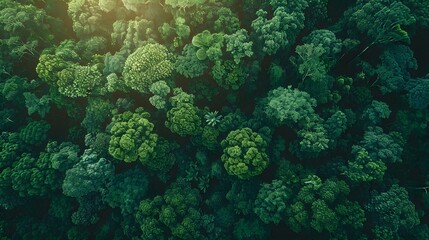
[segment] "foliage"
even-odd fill
[[[217,115],[218,113],[218,111],[214,111],[212,112],[208,112],[208,113],[204,115],[204,117],[206,120],[207,125],[210,126],[214,127],[217,123],[219,123],[222,117],[222,115]]]
[[[423,79],[410,80],[407,84],[406,88],[408,92],[409,99],[409,103],[410,107],[417,109],[425,109],[429,104],[429,97],[428,93],[429,85],[429,79],[426,77]]]
[[[50,100],[49,96],[45,95],[40,98],[38,98],[35,94],[28,92],[26,92],[22,94],[25,98],[25,104],[28,110],[28,115],[32,115],[34,113],[38,113],[41,117],[45,117],[45,115],[49,112],[50,108],[49,104]]]
[[[429,59],[425,51],[429,22],[428,0],[367,0],[345,1],[313,0],[242,0],[0,0],[0,239],[93,239],[206,240],[259,239],[382,240],[429,239],[428,215],[429,207],[429,166],[426,160],[429,153]]]
[[[96,66],[73,66],[68,68],[67,68],[58,73],[59,78],[57,82],[59,92],[69,97],[85,97],[89,95],[91,90],[96,86],[100,84],[102,75],[98,70]]]
[[[384,162],[402,162],[401,156],[403,149],[403,139],[401,135],[397,132],[391,132],[386,135],[380,127],[369,127],[365,133],[363,139],[359,145],[366,149],[372,159],[376,160],[380,160]]]
[[[261,220],[265,223],[273,222],[277,224],[282,220],[286,211],[286,205],[287,201],[290,197],[291,193],[290,191],[281,180],[274,180],[269,184],[263,184],[258,194],[257,198],[255,202],[255,207],[254,212],[259,216]]]
[[[111,111],[113,108],[113,104],[100,98],[90,98],[86,110],[85,118],[83,120],[81,124],[83,127],[87,129],[87,132],[101,132],[102,128],[104,122],[111,117]]]
[[[226,51],[231,53],[233,57],[235,63],[240,63],[241,59],[245,57],[252,57],[253,55],[253,49],[252,51],[253,42],[249,40],[249,37],[246,29],[240,29],[235,32],[231,34],[227,35],[225,35],[226,47]]]
[[[42,120],[40,121],[32,121],[30,122],[24,127],[19,131],[19,136],[22,141],[27,144],[34,145],[41,145],[47,138],[47,134],[50,129],[50,126],[46,121]]]
[[[158,140],[158,135],[153,132],[154,124],[149,121],[150,114],[144,111],[143,108],[137,108],[134,113],[129,111],[114,116],[112,120],[112,126],[110,130],[111,136],[109,146],[109,152],[114,158],[128,162],[133,162],[137,160],[144,162],[153,157],[154,153],[154,149]]]
[[[147,191],[148,186],[148,182],[147,177],[143,174],[142,170],[136,168],[127,171],[123,173],[117,175],[113,178],[108,179],[110,180],[107,184],[105,190],[102,192],[103,196],[103,201],[107,203],[110,207],[114,208],[119,207],[123,214],[133,214],[138,208],[139,203],[144,197]]]
[[[104,158],[100,158],[96,153],[89,149],[84,152],[78,163],[68,170],[67,171],[62,186],[63,192],[65,195],[77,198],[83,196],[88,195],[94,192],[100,191],[113,176],[114,172],[114,167],[111,162]]]
[[[173,64],[170,60],[168,50],[163,46],[159,44],[148,44],[139,48],[129,56],[125,62],[123,73],[125,84],[132,89],[139,91],[143,93],[147,93],[151,84],[157,81],[162,80],[170,76],[173,68]]]
[[[226,89],[238,90],[244,83],[247,76],[242,66],[230,60],[227,60],[222,62],[217,60],[211,71],[211,75],[220,86]]]
[[[359,146],[353,146],[352,151],[352,157],[348,164],[347,169],[344,174],[353,182],[366,182],[375,180],[377,181],[381,181],[387,168],[384,162],[380,160],[373,160],[369,154],[367,150]]]
[[[407,32],[401,28],[414,24],[415,19],[411,14],[410,9],[400,2],[396,1],[373,0],[366,2],[362,1],[363,5],[352,14],[349,21],[357,26],[355,27],[362,33],[366,33],[373,43],[370,44],[379,43],[386,43],[399,41],[410,42],[410,38]]]
[[[146,199],[141,202],[136,217],[142,231],[142,238],[150,238],[167,239],[163,230],[165,227],[171,231],[171,235],[179,239],[197,239],[203,236],[200,229],[202,224],[201,219],[202,215],[197,209],[201,201],[200,197],[197,190],[192,188],[184,182],[179,180],[179,181],[172,184],[167,190],[163,196],[157,196],[152,199]]]
[[[275,9],[272,19],[267,19],[268,12],[261,9],[256,12],[257,17],[252,23],[252,28],[258,35],[258,44],[262,44],[262,51],[269,55],[275,54],[278,50],[284,48],[293,44],[295,39],[299,32],[304,26],[304,15],[300,12],[291,12],[287,11],[284,7],[279,7]]]
[[[413,53],[409,47],[404,45],[392,45],[387,48],[380,57],[381,63],[375,70],[375,72],[378,76],[380,78],[381,86],[380,88],[383,94],[394,92],[398,92],[404,89],[406,84],[411,78],[409,70],[417,69],[417,60],[413,57]]]
[[[200,61],[196,54],[197,54],[197,49],[198,48],[193,45],[187,44],[183,49],[182,53],[183,54],[178,56],[175,64],[175,70],[179,73],[185,76],[185,77],[192,78],[198,77],[204,74],[205,70],[209,67],[203,62],[205,61]]]
[[[408,193],[404,188],[394,184],[387,191],[379,193],[375,192],[374,193],[370,201],[366,207],[367,207],[371,221],[375,226],[373,232],[377,239],[381,239],[380,234],[389,236],[393,238],[397,238],[400,231],[411,231],[413,227],[419,224],[419,219],[413,203],[409,200]]]
[[[224,35],[221,33],[213,33],[213,34],[209,31],[207,30],[202,31],[204,32],[199,33],[192,38],[192,45],[198,48],[197,52],[196,53],[197,58],[201,61],[208,59],[212,61],[216,61],[219,60],[222,55],[222,49],[224,41]]]
[[[170,98],[170,102],[173,107],[167,113],[167,119],[165,122],[165,126],[169,128],[173,133],[176,133],[182,136],[190,135],[188,136],[197,135],[201,130],[201,118],[199,115],[199,109],[193,105],[194,97],[192,94],[188,94],[179,88],[173,89],[174,96]]]
[[[370,122],[375,125],[379,123],[382,119],[386,119],[390,117],[391,111],[386,103],[375,100],[373,100],[370,106],[367,107],[364,111],[362,115],[362,118]]]
[[[266,153],[267,142],[259,134],[254,132],[249,128],[244,128],[232,131],[231,131],[225,139],[220,143],[223,149],[223,153],[221,159],[224,163],[225,168],[230,175],[235,175],[241,179],[246,179],[261,174],[264,169],[268,166],[269,159]]]
[[[264,110],[268,118],[276,122],[283,124],[288,124],[299,123],[303,120],[308,116],[314,115],[314,107],[316,106],[316,102],[308,93],[301,91],[297,89],[293,89],[290,85],[288,88],[279,87],[269,92],[266,100],[267,102]]]

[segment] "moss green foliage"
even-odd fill
[[[198,134],[201,130],[201,117],[197,115],[199,111],[197,107],[194,106],[190,103],[180,103],[171,109],[167,113],[167,120],[164,124],[174,133],[176,133],[182,136],[189,135],[194,135]]]
[[[414,80],[410,80],[407,84],[406,88],[408,91],[409,99],[409,103],[410,107],[417,109],[426,109],[429,104],[429,97],[428,93],[429,85],[429,80],[427,75],[425,78],[422,78]]]
[[[125,62],[123,73],[125,84],[132,89],[139,91],[143,93],[147,93],[151,84],[159,80],[162,80],[169,77],[173,69],[173,64],[169,58],[169,54],[167,48],[159,44],[148,44],[140,48],[139,48],[129,56]]]
[[[166,4],[170,5],[175,8],[184,8],[191,7],[195,5],[203,4],[206,0],[190,0],[192,1],[184,0],[166,0]]]
[[[170,234],[178,239],[198,239],[202,237],[200,230],[202,226],[202,215],[198,208],[201,202],[201,198],[197,190],[190,188],[190,186],[184,182],[179,180],[179,182],[174,183],[167,190],[163,196],[157,196],[152,199],[146,199],[141,202],[136,217],[142,231],[141,237],[145,239],[155,238],[160,239],[167,239],[166,233],[163,229],[167,228],[172,233]]]
[[[138,208],[138,202],[143,199],[147,191],[148,181],[142,170],[135,168],[123,173],[117,175],[116,174],[114,178],[110,178],[103,193],[103,199],[110,207],[114,208],[119,207],[122,213],[131,214],[135,213]]]
[[[270,184],[263,184],[258,194],[257,198],[255,202],[255,207],[254,211],[264,223],[274,222],[274,223],[278,224],[286,212],[286,203],[290,195],[289,190],[284,184],[281,180],[275,180]]]
[[[376,180],[381,181],[387,168],[383,161],[377,159],[373,160],[366,149],[362,148],[359,146],[353,146],[352,151],[352,158],[348,162],[347,170],[345,171],[345,175],[353,182],[363,182]]]
[[[154,125],[149,120],[150,114],[146,112],[141,108],[138,108],[134,113],[129,111],[120,114],[113,117],[111,125],[112,124],[110,132],[111,136],[109,146],[109,152],[114,158],[128,162],[132,162],[139,160],[142,162],[146,161],[152,157],[154,153],[154,149],[158,140],[158,134],[153,133]]]
[[[33,113],[37,113],[42,117],[43,117],[48,113],[50,109],[50,105],[49,104],[50,100],[49,96],[45,95],[40,98],[38,98],[35,94],[28,92],[26,92],[22,94],[25,98],[25,104],[28,110],[28,115],[32,115]]]
[[[244,84],[247,75],[241,65],[235,63],[235,62],[227,60],[223,62],[219,61],[216,62],[211,71],[211,75],[220,86],[226,89],[238,90],[240,86]]]
[[[197,54],[198,48],[193,45],[188,44],[183,48],[182,55],[178,55],[175,65],[175,70],[179,73],[185,76],[185,77],[192,78],[198,77],[204,74],[205,71],[208,67],[205,63],[204,61],[200,61],[200,60],[197,56]]]
[[[100,84],[102,75],[95,66],[90,67],[88,66],[74,66],[65,69],[58,73],[59,79],[57,83],[59,92],[69,97],[83,97],[88,96],[90,92],[96,85]]]
[[[53,239],[236,240],[292,239],[297,240],[429,240],[429,163],[429,59],[426,48],[429,34],[429,0],[162,0],[0,0],[0,239]]]
[[[401,135],[397,132],[391,132],[388,134],[384,133],[380,127],[371,127],[365,132],[363,140],[360,142],[360,146],[367,150],[372,159],[376,160],[380,160],[386,162],[398,162],[402,161],[401,156],[403,149],[403,139]]]
[[[238,64],[242,58],[246,57],[250,57],[254,54],[252,49],[253,43],[249,38],[247,30],[243,29],[240,29],[235,32],[229,35],[225,35],[226,45],[226,51],[231,52],[232,55],[235,62]]]
[[[310,116],[314,113],[314,108],[316,105],[316,101],[307,93],[291,87],[286,88],[280,87],[269,92],[266,101],[266,105],[264,110],[268,118],[276,122],[283,124],[292,124],[299,123],[305,119],[305,117]]]
[[[204,30],[204,31],[196,35],[192,38],[192,45],[198,48],[197,52],[196,53],[197,58],[201,61],[208,59],[214,61],[218,60],[221,58],[222,54],[222,49],[224,41],[224,35],[221,33],[213,33],[213,34],[209,31],[208,30]]]
[[[375,239],[397,238],[401,231],[413,231],[413,228],[420,223],[414,204],[409,199],[408,192],[402,187],[395,184],[391,186],[388,190],[380,193],[375,192],[367,206],[370,221],[374,224],[372,229]]]
[[[177,133],[181,136],[191,135],[196,135],[202,131],[202,125],[201,116],[198,115],[200,111],[197,107],[193,105],[194,100],[194,96],[192,94],[188,94],[177,87],[174,91],[174,96],[170,98],[170,102],[173,107],[167,112],[167,119],[165,122],[165,126],[170,129],[173,133]]]
[[[386,43],[398,41],[410,42],[410,37],[406,31],[401,28],[405,27],[414,23],[416,19],[413,17],[409,8],[400,2],[394,1],[373,0],[368,2],[363,1],[359,1],[359,7],[350,15],[350,21],[352,24],[356,24],[357,29],[362,33],[366,33],[371,40],[371,44],[378,43]]]
[[[50,126],[46,121],[42,120],[40,121],[32,121],[30,122],[24,127],[19,131],[19,136],[22,141],[27,144],[34,145],[41,145],[47,138],[47,134],[50,128]]]
[[[87,195],[93,192],[100,191],[105,185],[109,179],[113,176],[114,172],[114,167],[111,162],[104,158],[100,158],[96,153],[90,150],[86,150],[77,163],[67,171],[62,185],[63,193],[68,196],[78,198]]]
[[[225,168],[229,174],[234,175],[241,179],[246,179],[261,174],[267,166],[269,162],[268,156],[266,153],[267,142],[259,134],[254,132],[249,128],[243,128],[237,130],[231,131],[223,141],[222,139],[221,145],[223,149],[223,153],[221,159],[224,163]]]
[[[362,118],[370,122],[375,125],[376,124],[380,123],[380,120],[389,118],[391,111],[386,103],[375,100],[373,100],[370,106],[367,107],[364,111],[362,115]]]
[[[289,11],[283,7],[279,7],[275,9],[272,19],[267,19],[268,12],[261,9],[256,12],[258,17],[252,22],[252,28],[257,34],[258,40],[258,44],[262,44],[262,51],[269,55],[275,54],[278,50],[286,47],[292,45],[298,32],[304,27],[304,15],[300,12]]]

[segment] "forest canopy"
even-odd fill
[[[366,240],[418,240],[429,239],[429,109],[429,0],[77,0],[0,0],[0,239],[44,239],[241,240],[287,239]]]

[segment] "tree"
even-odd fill
[[[265,239],[269,235],[269,231],[266,227],[259,219],[255,218],[243,218],[241,219],[235,223],[234,228],[233,235],[235,239],[239,240],[243,240],[251,238],[256,240],[260,240]]]
[[[250,40],[246,29],[240,29],[235,32],[229,35],[225,35],[226,47],[226,51],[231,53],[236,64],[239,64],[242,58],[247,57],[252,57],[253,55],[253,49],[252,51],[253,42],[251,41]]]
[[[406,88],[408,92],[409,102],[410,107],[417,109],[425,109],[429,104],[429,76],[424,77],[426,78],[420,78],[415,80],[411,80],[407,83]]]
[[[294,124],[302,122],[306,117],[314,114],[314,108],[316,105],[316,100],[310,97],[308,93],[301,91],[297,89],[293,89],[290,85],[288,88],[279,87],[269,92],[266,98],[266,103],[264,109],[265,113],[269,119],[278,124]]]
[[[400,133],[396,132],[390,132],[389,134],[385,134],[382,128],[378,127],[370,127],[365,131],[363,140],[358,144],[363,148],[368,151],[370,157],[375,161],[380,160],[386,163],[391,162],[391,163],[398,162],[402,162],[401,156],[402,154],[404,141]]]
[[[298,71],[301,74],[303,82],[307,77],[314,81],[318,81],[323,80],[327,72],[327,66],[322,62],[321,57],[325,54],[325,50],[321,45],[307,44],[297,46],[296,51],[299,57],[298,62],[299,62]]]
[[[291,189],[288,189],[286,185],[280,180],[274,180],[269,184],[263,184],[259,191],[255,204],[254,212],[256,213],[263,222],[267,224],[271,222],[277,224],[285,217],[287,205],[289,200],[291,196]]]
[[[344,207],[348,206],[353,207],[349,210],[354,216],[353,228],[357,230],[361,229],[365,220],[363,211],[358,204],[349,201],[345,198],[350,191],[348,185],[343,181],[335,179],[329,179],[322,181],[317,175],[309,175],[301,181],[300,189],[290,205],[287,209],[287,217],[286,222],[293,231],[300,232],[304,229],[312,228],[318,232],[327,231],[334,234],[346,231],[346,235],[349,235],[346,223],[342,221],[343,216],[346,222],[350,217],[345,211]]]
[[[393,239],[398,238],[402,235],[401,233],[410,231],[420,223],[419,218],[414,205],[409,199],[407,190],[394,183],[387,191],[381,192],[374,192],[369,202],[366,207],[368,211],[370,222],[374,224],[373,233],[377,239],[383,239],[380,234]]]
[[[40,98],[38,98],[34,93],[28,92],[24,92],[23,95],[25,99],[25,104],[27,108],[28,112],[28,115],[32,115],[33,113],[37,113],[43,118],[49,112],[50,108],[50,100],[49,96],[45,95]]]
[[[23,4],[17,1],[5,0],[0,6],[0,29],[2,29],[2,33],[0,39],[0,55],[2,60],[0,62],[0,70],[8,72],[12,70],[13,66],[26,56],[33,56],[37,57],[39,50],[51,44],[58,35],[56,31],[55,27],[60,25],[60,21],[47,14],[44,9],[39,8],[31,4]]]
[[[198,190],[192,188],[184,181],[179,179],[168,188],[163,196],[155,196],[154,198],[141,201],[138,211],[136,215],[136,219],[139,224],[142,231],[142,238],[147,239],[155,238],[158,239],[167,239],[173,237],[179,239],[199,239],[203,237],[201,220],[203,216],[198,208],[201,202],[201,198],[198,193]],[[164,229],[168,229],[170,231],[165,231]]]
[[[40,121],[32,121],[30,122],[24,127],[19,131],[19,136],[22,141],[27,144],[32,145],[40,145],[44,143],[44,142],[47,138],[47,134],[51,127],[46,121],[42,120]]]
[[[212,33],[208,30],[204,30],[204,31],[195,35],[192,39],[192,45],[198,48],[196,54],[197,58],[201,61],[208,59],[212,61],[219,61],[222,56],[222,49],[224,42],[224,33]]]
[[[51,85],[55,86],[57,81],[60,79],[58,75],[60,72],[68,67],[73,66],[81,60],[78,54],[75,50],[75,43],[71,40],[66,40],[61,42],[58,46],[50,48],[44,49],[42,53],[39,58],[39,61],[36,67],[36,71],[40,79],[41,79]]]
[[[221,159],[224,164],[225,168],[230,175],[235,175],[241,179],[248,179],[262,173],[268,165],[269,159],[266,153],[267,142],[262,138],[260,134],[254,132],[249,128],[243,128],[237,130],[231,131],[223,141],[222,139],[221,145],[223,149],[223,153]]]
[[[79,38],[83,38],[88,37],[95,33],[103,30],[103,20],[102,18],[103,12],[98,4],[98,0],[72,0],[68,2],[68,7],[67,12],[72,20],[73,25],[73,29]]]
[[[197,5],[203,4],[206,0],[166,0],[166,2],[165,3],[172,6],[174,8],[179,8],[183,9],[191,7]]]
[[[304,26],[304,14],[301,12],[289,12],[283,7],[279,7],[275,9],[272,19],[267,19],[268,12],[261,9],[256,12],[257,17],[251,24],[252,28],[255,32],[258,42],[257,44],[261,44],[263,52],[269,55],[273,55],[280,49],[284,48],[293,44],[296,37],[301,30]]]
[[[238,18],[237,19],[237,15],[232,12],[231,9],[225,7],[221,7],[217,12],[218,18],[215,20],[214,25],[214,30],[217,32],[222,32],[226,34],[230,34],[236,32],[240,27],[240,22]]]
[[[57,84],[59,92],[65,96],[74,98],[77,97],[85,97],[89,95],[94,87],[101,84],[102,79],[102,75],[98,69],[96,65],[92,66],[87,66],[73,65],[64,69],[58,73],[58,79]]]
[[[157,143],[157,144],[154,149],[154,154],[153,158],[144,160],[142,164],[150,169],[155,171],[166,172],[170,170],[172,168],[176,161],[176,157],[174,153],[174,151],[180,146],[176,143],[162,138],[160,138]]]
[[[142,162],[146,161],[154,156],[154,150],[158,140],[158,135],[153,132],[154,124],[149,121],[150,114],[144,111],[143,108],[137,108],[134,113],[129,111],[114,116],[112,120],[110,131],[111,136],[109,146],[109,152],[114,158],[128,162],[133,162],[137,160]]]
[[[389,45],[380,57],[381,63],[374,69],[374,73],[378,76],[380,83],[380,88],[383,94],[391,93],[392,92],[396,93],[402,91],[405,87],[407,82],[411,80],[409,70],[413,70],[417,69],[417,60],[413,57],[413,53],[411,49],[407,46],[403,45]]]
[[[132,89],[145,93],[149,93],[149,88],[154,82],[168,78],[171,74],[173,69],[173,64],[170,60],[169,52],[165,46],[158,44],[148,44],[139,48],[127,58],[124,67],[123,73],[125,84]]]
[[[173,133],[177,133],[181,136],[191,135],[190,136],[199,134],[202,129],[201,124],[201,119],[199,115],[198,116],[199,109],[190,103],[179,103],[178,105],[170,109],[167,113],[167,119],[165,123],[165,126],[170,129]]]
[[[107,184],[105,189],[103,189],[102,193],[102,197],[103,201],[107,203],[110,207],[114,208],[119,207],[123,215],[130,214],[134,214],[138,209],[140,201],[143,200],[148,189],[148,181],[142,170],[138,168],[135,168],[119,174],[114,177],[109,179],[110,180]]]
[[[317,50],[324,53],[320,56],[322,61],[328,68],[332,67],[336,63],[338,56],[341,52],[343,48],[343,42],[336,37],[335,33],[329,30],[325,29],[319,29],[312,31],[309,35],[304,38],[304,42],[307,44],[312,44],[316,48],[321,47],[325,51]],[[298,47],[297,50],[298,52]]]
[[[99,191],[106,186],[107,182],[113,177],[114,173],[114,167],[112,163],[108,160],[104,158],[99,157],[97,153],[88,148],[81,157],[78,163],[76,163],[73,167],[66,171],[65,177],[62,186],[63,192],[65,195],[77,198]]]
[[[303,128],[297,132],[298,136],[298,143],[291,145],[291,151],[298,155],[299,158],[308,158],[306,157],[312,158],[317,157],[320,152],[328,148],[329,141],[326,130],[323,125],[322,119],[319,116],[315,115],[312,117],[308,117],[307,119],[303,120],[304,124]]]
[[[361,52],[363,53],[370,47],[375,44],[382,44],[399,41],[410,42],[410,38],[407,32],[401,28],[413,24],[416,20],[412,15],[410,9],[402,3],[397,1],[372,0],[370,1],[362,1],[350,16],[350,23],[356,26],[360,33],[364,33],[369,37],[370,41],[369,45]]]
[[[182,55],[178,55],[175,65],[175,70],[179,73],[188,78],[193,78],[198,77],[203,75],[205,71],[208,67],[205,61],[202,61],[196,56],[198,48],[193,45],[189,44],[188,44],[183,47]]]
[[[416,23],[424,27],[425,27],[429,26],[429,9],[425,6],[428,6],[429,2],[426,0],[418,1],[420,0],[403,0],[405,1],[400,1],[410,9],[412,9],[412,12],[417,20]]]
[[[347,168],[345,174],[351,181],[356,183],[374,181],[381,181],[384,175],[387,168],[384,162],[379,160],[373,160],[370,156],[367,150],[359,146],[352,146],[352,156],[348,163]]]
[[[85,117],[82,122],[81,125],[85,128],[86,128],[88,133],[99,132],[101,132],[103,128],[103,124],[105,123],[107,119],[110,119],[111,115],[111,111],[114,107],[112,103],[101,98],[90,98],[88,102],[88,106],[86,108],[86,112]]]
[[[211,74],[214,79],[222,88],[227,89],[238,90],[240,86],[242,86],[246,80],[247,74],[241,65],[237,64],[229,59],[225,61],[216,61],[211,71]]]
[[[194,100],[194,96],[185,92],[181,88],[177,88],[173,89],[173,95],[169,100],[173,107],[167,112],[167,119],[165,122],[165,126],[170,129],[173,133],[177,133],[181,136],[191,136],[199,134],[202,130],[202,125],[201,118],[199,115],[200,110],[195,106],[193,104]]]
[[[363,119],[370,122],[374,125],[379,124],[382,119],[386,119],[389,118],[391,111],[386,103],[380,101],[374,100],[373,100],[370,106],[367,107],[362,114],[362,119]]]

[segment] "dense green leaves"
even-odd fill
[[[113,117],[112,126],[110,131],[111,135],[109,146],[109,152],[114,158],[128,162],[132,162],[139,160],[142,162],[152,158],[154,154],[154,149],[158,140],[158,135],[153,132],[154,125],[148,119],[151,115],[140,108],[133,112],[128,111]]]
[[[380,240],[429,239],[428,217],[429,205],[428,127],[429,119],[429,59],[425,51],[429,22],[428,0],[367,0],[345,1],[311,0],[242,0],[0,0],[0,239],[90,239],[207,240],[262,239]]]
[[[267,103],[265,108],[265,112],[268,118],[273,120],[279,123],[284,123],[288,124],[299,123],[305,118],[314,114],[314,108],[316,105],[316,101],[307,93],[301,91],[297,89],[292,89],[292,87],[284,88],[280,87],[269,92],[267,98]]]
[[[125,84],[129,87],[135,90],[139,91],[143,93],[147,93],[151,84],[159,80],[167,79],[171,74],[173,67],[173,63],[170,61],[168,51],[165,47],[159,44],[149,44],[138,49],[128,57],[125,63],[123,73]]]
[[[224,163],[225,168],[229,174],[234,175],[241,179],[246,179],[261,174],[263,170],[268,166],[269,159],[265,151],[267,146],[267,142],[259,134],[254,132],[249,128],[244,128],[230,132],[226,138],[221,143],[223,150],[223,154],[221,158]]]

